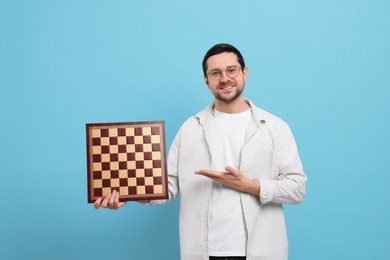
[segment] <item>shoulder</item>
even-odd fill
[[[196,127],[200,127],[206,125],[212,115],[214,104],[212,103],[204,108],[204,109],[193,115],[187,118],[187,120],[182,124],[181,129],[191,128]]]
[[[193,129],[195,127],[199,126],[199,120],[196,115],[191,115],[193,116],[188,117],[183,123],[181,126],[180,130],[187,129]]]
[[[267,111],[256,106],[252,103],[251,104],[252,114],[255,121],[260,121],[263,125],[264,123],[270,126],[276,126],[274,127],[281,126],[279,127],[286,126],[287,126],[287,124],[284,120],[277,116]]]
[[[197,130],[198,129],[202,129],[202,123],[205,121],[207,121],[208,115],[208,110],[206,107],[205,109],[195,114],[190,116],[184,121],[180,127],[178,132],[181,133],[186,132],[190,132],[190,133]]]

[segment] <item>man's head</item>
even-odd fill
[[[237,56],[237,60],[241,67],[241,68],[245,68],[245,62],[243,57],[239,50],[237,49],[233,46],[229,44],[221,43],[222,44],[217,44],[210,48],[206,54],[205,55],[202,64],[204,75],[205,76],[207,76],[207,70],[208,68],[207,61],[211,56],[219,54],[226,52],[229,53],[233,53]]]
[[[210,49],[206,54],[202,63],[204,72],[204,76],[205,82],[209,89],[215,97],[215,101],[225,104],[235,104],[244,100],[243,95],[243,91],[247,80],[248,72],[243,58],[240,52],[234,47],[228,44],[217,44]]]

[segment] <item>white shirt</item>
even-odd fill
[[[217,182],[213,182],[212,200],[210,204],[209,219],[208,250],[210,256],[246,256],[246,241],[247,235],[240,196],[240,192],[223,185]],[[249,108],[246,112],[232,114],[219,112],[218,110],[214,110],[214,117],[210,122],[210,148],[213,154],[214,161],[213,162],[214,170],[220,171],[224,171],[227,165],[239,170],[240,164],[241,149],[243,145],[246,131],[249,122],[251,118],[251,112]]]
[[[288,244],[282,204],[296,204],[301,202],[304,197],[307,178],[303,170],[294,138],[287,124],[275,116],[257,107],[248,100],[251,108],[251,118],[246,131],[244,144],[241,151],[240,171],[249,178],[259,180],[261,189],[258,196],[245,193],[240,193],[247,233],[246,256],[247,260],[287,260],[288,252]],[[208,225],[213,181],[206,177],[195,174],[198,169],[212,169],[212,153],[210,148],[209,125],[214,113],[214,105],[212,104],[189,119],[182,125],[173,142],[168,157],[168,182],[170,196],[169,200],[154,200],[150,202],[151,205],[160,204],[173,200],[180,194],[179,229],[180,233],[180,250],[181,260],[208,260],[208,236],[209,230]]]

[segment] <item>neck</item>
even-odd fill
[[[215,105],[215,109],[216,109],[221,112],[226,113],[240,113],[245,111],[250,107],[248,103],[246,101],[243,96],[241,96],[236,99],[232,101],[227,102],[218,100],[219,99],[215,99],[214,103]]]

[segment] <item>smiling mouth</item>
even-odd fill
[[[223,85],[225,86],[220,86],[219,89],[225,90],[229,90],[235,87],[235,85]]]

